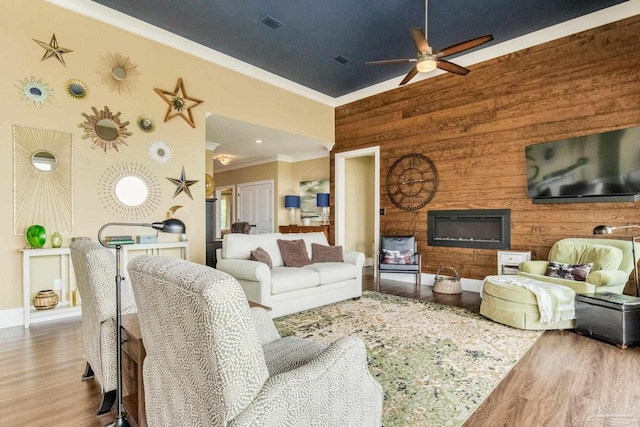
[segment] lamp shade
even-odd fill
[[[300,208],[300,196],[296,195],[286,195],[285,198],[285,208]]]
[[[317,193],[316,197],[317,207],[329,207],[330,205],[330,194],[328,193]]]

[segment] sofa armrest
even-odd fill
[[[264,425],[349,425],[351,420],[358,420],[358,425],[379,426],[382,422],[383,389],[371,375],[368,369],[366,352],[363,341],[352,336],[345,336],[335,341],[326,349],[301,367],[270,377],[264,384],[261,391],[253,402],[229,424],[230,427]],[[333,410],[325,410],[327,402],[332,405]]]
[[[227,273],[239,280],[243,280],[256,281],[262,284],[267,284],[270,288],[271,280],[271,271],[266,264],[258,261],[235,259],[219,259],[216,265],[216,269]]]
[[[587,276],[585,281],[594,285],[597,287],[616,286],[625,285],[628,279],[629,274],[621,270],[598,270],[596,271],[591,271]]]
[[[519,264],[519,271],[532,274],[543,275],[546,273],[548,266],[548,262],[540,260],[536,260],[532,261],[526,261]]]
[[[345,263],[350,263],[356,265],[356,267],[361,268],[363,267],[364,263],[364,254],[361,252],[354,251],[348,250],[343,250],[343,258]]]

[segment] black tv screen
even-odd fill
[[[533,145],[526,147],[526,165],[528,185],[528,196],[535,199],[610,196],[628,196],[640,193],[640,126],[597,134]]]

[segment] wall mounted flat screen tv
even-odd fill
[[[640,200],[640,127],[636,127],[533,145],[525,147],[528,187],[528,196],[533,198],[534,203],[633,201]]]

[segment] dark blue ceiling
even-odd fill
[[[327,95],[337,97],[404,74],[411,68],[411,64],[377,66],[365,65],[365,61],[416,57],[409,27],[425,27],[425,0],[93,0],[99,3]],[[436,50],[489,33],[494,36],[494,41],[479,48],[498,43],[620,3],[626,0],[431,0],[428,4],[428,21],[427,36],[432,47]],[[275,30],[260,21],[267,15],[284,24]],[[343,65],[335,60],[338,55],[351,61]]]

